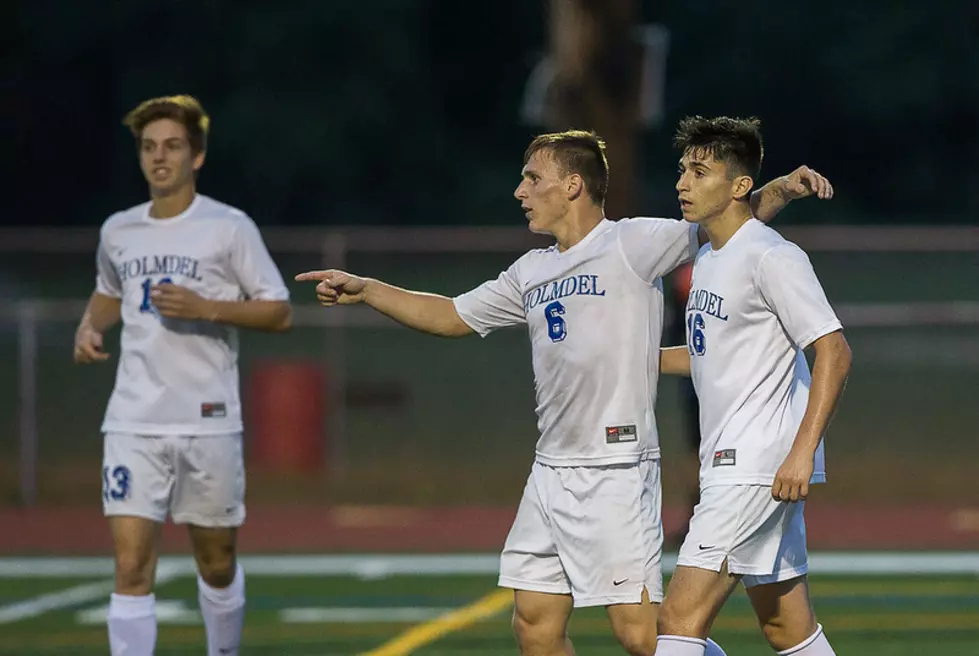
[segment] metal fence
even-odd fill
[[[287,335],[243,334],[241,368],[248,440],[257,438],[247,424],[250,410],[270,400],[254,397],[252,382],[269,364],[286,362],[315,367],[324,374],[326,399],[322,421],[322,465],[312,477],[257,477],[251,494],[359,502],[466,503],[509,502],[519,492],[536,440],[532,373],[526,336],[521,330],[504,331],[487,339],[442,340],[410,332],[365,307],[323,309],[312,303],[311,286],[291,285],[296,312],[293,331]],[[979,458],[979,406],[972,398],[979,387],[979,228],[868,229],[841,227],[786,227],[781,232],[807,250],[843,322],[855,354],[854,370],[827,442],[832,494],[875,502],[912,503],[974,498],[970,463]],[[0,425],[9,427],[1,446],[0,493],[14,503],[70,503],[97,488],[101,441],[98,428],[114,375],[114,364],[79,368],[71,363],[72,334],[94,280],[95,229],[0,231],[0,281],[7,299],[0,306]],[[462,292],[495,275],[526,249],[546,242],[520,228],[370,229],[338,230],[265,229],[266,240],[285,277],[310,268],[345,268],[405,286],[449,294]],[[664,376],[657,410],[666,461],[684,452],[684,416],[677,382]],[[681,488],[687,475],[664,466],[666,493]]]

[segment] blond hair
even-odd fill
[[[179,123],[185,127],[192,152],[196,154],[206,150],[210,123],[210,118],[197,99],[189,95],[175,95],[150,99],[141,103],[124,117],[123,123],[139,141],[147,124],[162,119],[169,119]]]

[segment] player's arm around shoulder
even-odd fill
[[[315,293],[320,304],[326,307],[364,303],[407,327],[433,335],[447,337],[460,337],[474,333],[473,329],[461,318],[452,299],[441,295],[404,289],[375,279],[358,276],[339,270],[322,270],[300,273],[294,278],[298,281],[316,282]]]
[[[676,346],[672,347],[660,347],[660,374],[675,375],[691,377],[691,364],[689,351],[686,346]]]
[[[829,180],[808,166],[801,166],[789,174],[775,179],[753,192],[750,199],[753,215],[760,220],[766,223],[770,221],[793,200],[814,196],[823,200],[831,200],[835,192]]]

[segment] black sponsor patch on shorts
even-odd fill
[[[623,426],[618,426],[606,427],[606,443],[613,444],[627,442],[633,442],[637,441],[637,431],[635,425],[627,425]]]
[[[724,449],[715,451],[712,465],[713,467],[724,466],[734,466],[736,463],[736,449]]]
[[[221,418],[226,417],[226,404],[222,402],[218,403],[201,403],[201,418]]]

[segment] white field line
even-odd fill
[[[495,554],[398,555],[371,554],[367,555],[310,555],[242,556],[239,560],[249,576],[303,577],[314,576],[348,576],[369,579],[393,576],[494,575],[498,573],[499,556]],[[872,552],[857,551],[853,552],[810,552],[810,571],[816,575],[979,574],[979,552],[904,552],[890,551]],[[110,577],[113,571],[112,558],[41,558],[0,558],[0,579]],[[160,559],[158,575],[189,576],[195,572],[193,559],[189,556],[166,556]],[[673,572],[677,555],[670,553],[663,556],[664,573]]]
[[[380,622],[391,623],[409,623],[424,622],[453,611],[453,608],[413,607],[310,607],[306,608],[284,608],[279,615],[282,623],[376,623]]]
[[[48,593],[0,607],[0,624],[11,623],[34,617],[50,612],[84,604],[110,595],[114,589],[114,579],[108,579],[76,586],[52,593]],[[158,584],[167,582],[186,574],[185,568],[160,565],[158,569],[156,579]]]

